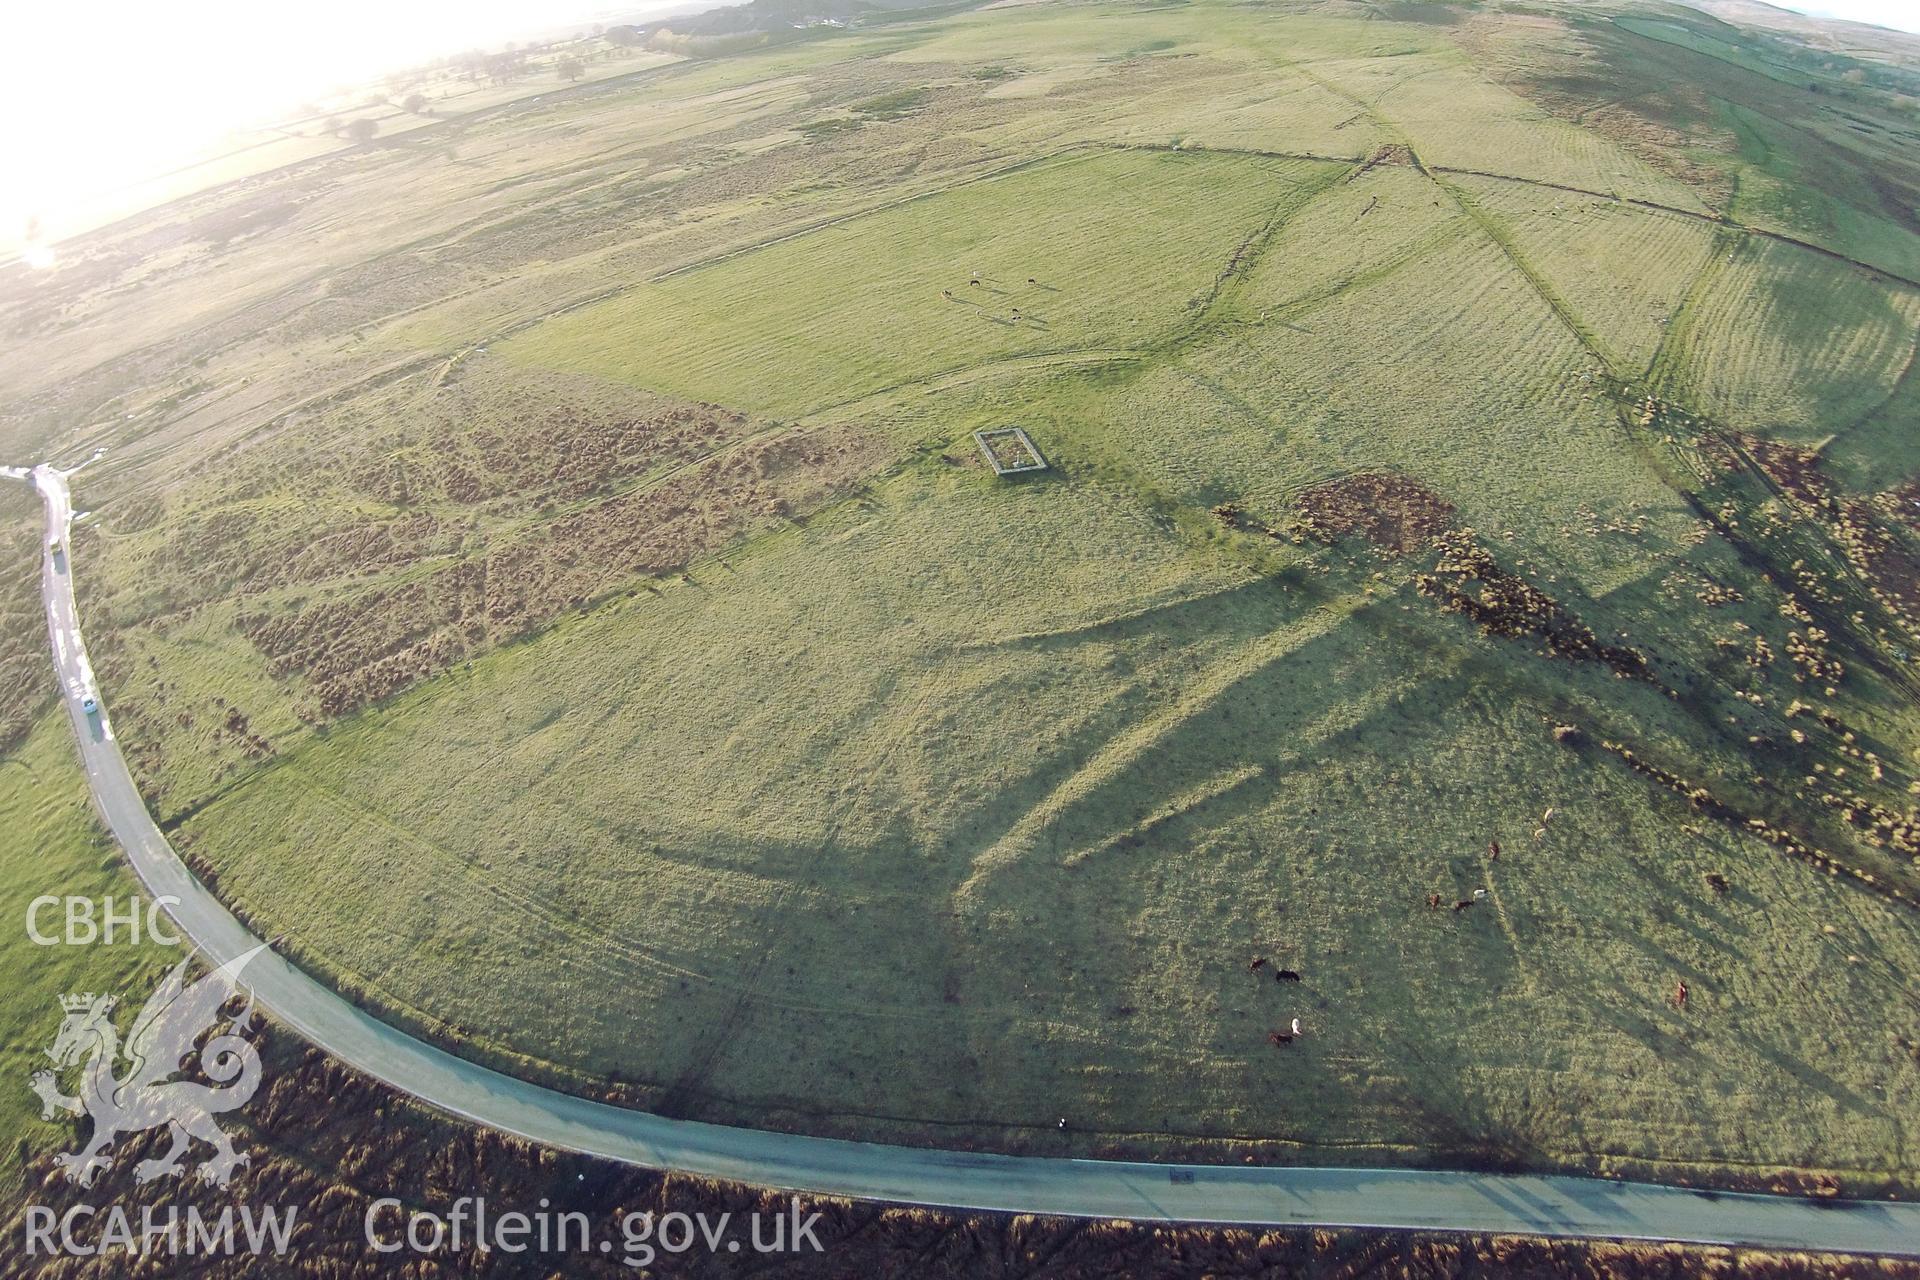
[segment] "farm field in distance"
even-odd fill
[[[207,191],[73,241],[51,272],[0,271],[0,462],[76,461],[75,582],[105,701],[155,817],[205,880],[303,967],[385,1018],[516,1074],[677,1117],[963,1149],[1309,1163],[1519,1167],[1867,1195],[1916,1190],[1920,1158],[1920,40],[1844,53],[1661,2],[1045,1],[870,13],[847,26],[673,47],[675,56]],[[49,692],[22,682],[0,705],[0,810],[50,828],[75,864],[107,858],[74,823]],[[38,671],[32,582],[0,597],[0,673]],[[1047,468],[997,477],[974,433],[1023,427]],[[0,553],[33,572],[32,506],[2,492]]]

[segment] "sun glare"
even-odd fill
[[[84,8],[40,2],[8,16],[8,45],[17,54],[1,84],[0,251],[24,252],[26,223],[38,217],[46,239],[57,240],[96,218],[126,188],[241,146],[266,144],[300,115],[301,106],[377,83],[383,75],[475,48],[497,47],[510,40],[553,37],[629,14],[645,5],[610,8],[604,0],[536,5],[520,0],[431,0],[399,4],[346,0],[321,10],[220,0],[208,3],[164,4],[112,0]]]

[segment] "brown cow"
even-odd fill
[[[1429,893],[1427,900],[1427,904],[1430,909],[1437,909],[1442,903],[1441,895],[1437,893]]]
[[[1269,1042],[1278,1048],[1292,1042],[1293,1038],[1291,1034],[1275,1030],[1268,1035]]]
[[[1679,980],[1672,997],[1672,1003],[1676,1009],[1686,1009],[1689,993],[1688,984],[1683,980]]]
[[[1501,849],[1499,842],[1496,840],[1490,840],[1488,845],[1490,861],[1497,861],[1500,855]]]
[[[1474,904],[1470,898],[1469,900],[1457,900],[1452,909],[1452,910],[1457,913],[1469,908]]]

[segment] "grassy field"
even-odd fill
[[[1890,286],[1789,248],[1763,242],[1733,247],[1702,276],[1673,322],[1681,330],[1655,366],[1654,383],[1662,392],[1682,388],[1704,411],[1725,422],[1752,422],[1786,438],[1817,439],[1847,426],[1882,406],[1914,355],[1913,336],[1920,319],[1920,294],[1908,287]]]
[[[0,753],[17,745],[53,700],[52,681],[44,676],[46,629],[39,591],[39,565],[43,550],[40,500],[35,490],[14,480],[0,481]]]
[[[1328,1162],[1477,1161],[1725,1180],[1833,1175],[1853,1189],[1913,1188],[1920,1086],[1919,716],[1920,548],[1912,409],[1920,292],[1902,57],[1861,62],[1682,12],[1634,8],[1042,3],[867,25],[610,81],[152,215],[3,297],[21,359],[0,371],[1,432],[23,456],[113,446],[79,484],[82,607],[119,730],[157,814],[225,896],[316,972],[384,1013],[491,1062],[677,1115],[1030,1151],[1244,1154]],[[996,480],[971,433],[1017,423],[1050,469]]]
[[[1512,181],[1461,176],[1449,180],[1453,191],[1503,232],[1506,248],[1524,263],[1582,325],[1582,337],[1615,375],[1634,381],[1646,375],[1690,289],[1715,255],[1716,233],[1712,224]]]
[[[110,896],[123,914],[132,895],[144,894],[98,823],[77,764],[65,712],[57,710],[38,723],[17,746],[0,757],[0,825],[9,834],[0,844],[0,905],[9,926],[0,932],[0,969],[8,982],[8,996],[0,1004],[0,1070],[14,1087],[0,1091],[0,1124],[10,1139],[0,1157],[0,1170],[10,1179],[21,1176],[23,1159],[67,1145],[71,1137],[70,1121],[42,1122],[39,1099],[26,1087],[30,1075],[47,1065],[44,1054],[61,1026],[60,996],[80,991],[125,992],[135,1008],[180,953],[143,940],[108,946],[37,945],[25,928],[32,900],[45,895],[91,898],[97,905]],[[44,936],[63,934],[63,906],[42,909],[37,922]],[[42,682],[52,684],[50,667]]]
[[[511,1062],[542,1045],[522,1066],[632,1081],[635,1102],[739,1120],[771,1112],[829,1129],[1041,1141],[1059,1113],[1110,1142],[1258,1140],[1302,1156],[1384,1159],[1437,1148],[1581,1164],[1589,1156],[1738,1163],[1741,1150],[1878,1179],[1913,1159],[1890,1116],[1912,1103],[1911,1066],[1899,1044],[1913,1012],[1896,976],[1920,941],[1913,919],[1715,826],[1621,770],[1568,754],[1547,733],[1567,704],[1620,714],[1607,687],[1515,688],[1498,649],[1459,651],[1398,596],[1293,591],[1173,561],[1106,494],[936,486],[915,478],[660,599],[605,609],[302,750],[185,824],[197,850],[220,849],[223,889],[346,985]],[[1006,543],[1059,546],[1065,527],[1107,549],[1101,563],[1008,556]],[[1282,1057],[1264,1041],[1270,1025],[1305,1015],[1312,1047]],[[1297,991],[1245,970],[1255,953],[1308,975]],[[1482,887],[1495,905],[1462,916],[1425,907]],[[620,773],[581,803],[579,777],[613,759]],[[1681,978],[1700,993],[1685,1018],[1661,1003]],[[375,897],[339,912],[342,884],[380,886]],[[1711,870],[1741,886],[1724,901],[1703,880]],[[1544,809],[1557,808],[1549,840],[1527,835]],[[1850,1027],[1883,1028],[1863,1054]]]
[[[27,931],[30,905],[41,896],[113,899],[122,914],[139,887],[98,824],[72,744],[66,713],[58,708],[39,590],[41,543],[40,502],[32,489],[11,480],[0,482],[0,569],[0,816],[0,914],[8,923],[0,932],[0,969],[9,993],[0,1003],[0,1074],[19,1087],[0,1090],[0,1130],[11,1139],[0,1152],[0,1177],[22,1177],[22,1160],[67,1143],[69,1124],[41,1122],[39,1101],[26,1086],[60,1026],[59,996],[80,991],[125,991],[138,1000],[174,954],[144,941],[109,947],[38,945]],[[63,905],[40,910],[35,922],[44,937],[63,933]]]
[[[1200,154],[1123,152],[1068,159],[973,183],[688,272],[539,326],[500,349],[507,358],[526,364],[612,376],[684,395],[778,415],[816,413],[887,389],[993,363],[1151,345],[1202,304],[1237,249],[1339,175],[1340,166]]]

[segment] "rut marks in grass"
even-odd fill
[[[1670,316],[1659,344],[1644,373],[1648,388],[1658,389],[1663,398],[1677,400],[1686,374],[1687,364],[1684,352],[1702,301],[1710,295],[1716,281],[1742,245],[1739,236],[1729,231],[1715,233],[1709,254]]]
[[[1177,331],[1166,345],[1164,354],[1171,355],[1201,344],[1221,328],[1227,304],[1244,291],[1277,236],[1290,220],[1332,188],[1358,175],[1355,170],[1326,172],[1316,181],[1297,184],[1297,189],[1271,207],[1263,223],[1251,231],[1236,247],[1197,306],[1190,322]]]
[[[769,922],[789,918],[783,910],[792,893],[791,885],[781,885],[761,909],[755,932],[762,942],[744,973],[736,974],[737,992],[719,1019],[706,1022],[698,1042],[689,1050],[687,1063],[650,1109],[657,1114],[672,1117],[686,1116],[696,1098],[707,1092],[703,1088],[723,1054],[737,1043],[736,1033],[756,1002],[762,975],[777,946],[778,934],[765,932]]]
[[[1573,307],[1529,261],[1515,240],[1499,222],[1462,189],[1452,184],[1435,179],[1436,183],[1501,251],[1581,346],[1603,366],[1618,376],[1623,373],[1618,356],[1610,350],[1581,318]]]

